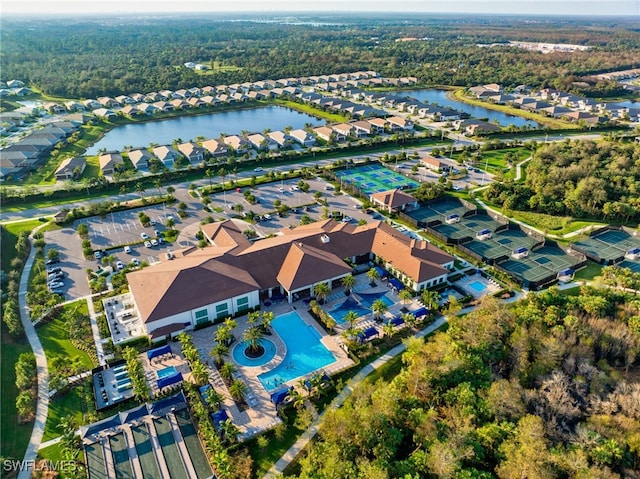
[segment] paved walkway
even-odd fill
[[[395,347],[379,358],[363,367],[347,384],[326,409],[312,424],[307,430],[274,465],[267,473],[264,478],[274,478],[283,473],[285,469],[300,453],[317,433],[323,421],[326,411],[339,408],[355,389],[365,378],[391,359],[397,356],[406,350],[406,345],[403,343]],[[448,320],[443,316],[437,319],[427,327],[416,334],[415,337],[421,338],[426,336],[442,326]],[[467,311],[464,310],[457,314],[462,314]]]
[[[105,358],[103,347],[100,336],[99,329],[97,322],[97,315],[94,308],[92,299],[93,295],[86,298],[88,307],[89,317],[97,355],[99,365],[105,365],[107,362]]]
[[[19,306],[21,319],[27,338],[35,356],[37,368],[37,379],[38,391],[34,425],[32,432],[23,460],[24,462],[35,461],[40,444],[41,444],[48,412],[49,396],[49,379],[47,361],[43,347],[36,332],[35,328],[31,321],[30,315],[26,300],[29,276],[35,257],[36,249],[33,245],[33,237],[30,235],[31,249],[21,276],[19,288]],[[28,479],[32,476],[29,468],[22,468],[18,475],[18,479]]]

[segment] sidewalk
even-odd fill
[[[24,462],[35,461],[42,439],[48,413],[49,395],[49,381],[47,361],[44,350],[31,320],[26,300],[29,276],[35,257],[36,249],[33,245],[33,237],[30,235],[31,248],[20,279],[19,292],[19,305],[21,320],[28,340],[36,358],[38,391],[34,425],[30,439],[23,460]],[[17,479],[28,479],[32,476],[29,468],[21,468]]]
[[[359,384],[363,382],[365,378],[391,359],[406,351],[406,345],[403,343],[395,347],[379,358],[363,367],[347,384],[334,400],[329,405],[317,418],[312,424],[272,467],[263,478],[275,478],[284,472],[286,468],[300,453],[317,433],[323,421],[326,411],[339,408]],[[428,326],[414,336],[421,339],[442,326],[447,321],[446,317],[441,316]],[[463,314],[463,310],[458,314]]]

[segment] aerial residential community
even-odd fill
[[[269,13],[180,10],[101,13],[93,4],[81,13],[68,1],[38,16],[12,0],[3,18],[0,63],[0,196],[2,315],[0,449],[2,477],[119,478],[525,478],[640,478],[640,440],[640,237],[640,40],[633,5],[620,0],[614,13],[588,0],[578,16],[571,1],[556,2],[551,12],[486,0],[480,13],[454,0],[451,13],[396,11],[329,13]]]

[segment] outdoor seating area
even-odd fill
[[[103,300],[104,309],[107,319],[114,346],[136,338],[145,335],[145,330],[137,314],[134,303],[129,293],[125,294]]]
[[[142,353],[139,357],[140,362],[143,364],[146,380],[153,395],[155,396],[161,393],[167,388],[174,387],[185,379],[190,373],[190,369],[186,361],[181,354],[172,350],[170,344]],[[177,343],[175,347],[180,348]]]
[[[96,409],[98,411],[107,410],[126,400],[133,396],[132,385],[123,360],[112,364],[95,368],[92,372],[92,384]]]

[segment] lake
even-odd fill
[[[183,141],[193,140],[199,136],[209,139],[219,137],[221,133],[231,134],[239,134],[243,131],[254,132],[261,132],[268,128],[274,131],[290,126],[294,129],[303,128],[306,123],[316,126],[323,125],[325,121],[285,107],[275,106],[268,106],[263,108],[227,111],[203,115],[179,117],[164,120],[118,126],[106,133],[105,136],[87,150],[86,155],[96,155],[100,149],[104,148],[108,151],[122,151],[125,146],[148,147],[150,143],[163,144],[169,144],[179,138]]]
[[[540,125],[538,123],[519,117],[505,114],[505,113],[478,106],[471,105],[447,97],[447,91],[435,89],[421,89],[423,90],[400,91],[392,93],[402,96],[406,96],[414,98],[424,103],[433,103],[467,113],[473,118],[488,118],[489,121],[497,120],[501,126],[505,126],[512,125],[520,127],[526,125],[536,127]]]

